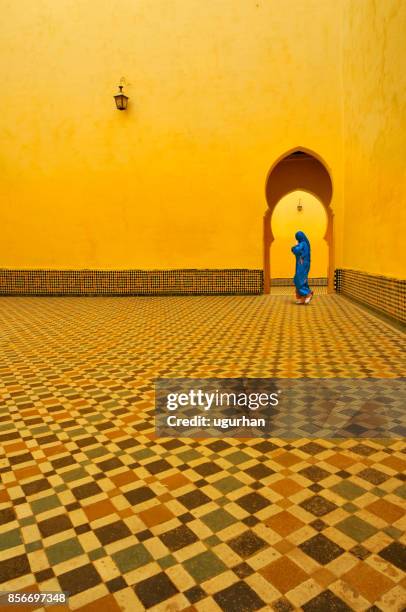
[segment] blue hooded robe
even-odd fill
[[[312,292],[308,284],[308,276],[310,268],[311,254],[311,250],[309,241],[305,234],[301,231],[299,231],[294,235],[298,242],[298,244],[291,249],[296,258],[296,267],[294,279],[297,295],[301,297],[306,297]]]

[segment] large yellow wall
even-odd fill
[[[0,268],[181,268],[262,267],[262,221],[266,207],[265,182],[270,166],[282,153],[300,145],[317,152],[330,168],[334,185],[333,207],[336,215],[336,264],[340,263],[342,224],[341,4],[335,0],[119,0],[3,0],[0,51],[2,95],[1,146]],[[129,111],[117,112],[112,97],[121,76],[128,80]]]
[[[397,277],[405,278],[406,192],[406,2],[402,0],[345,0],[343,19],[343,71],[344,93],[343,98],[344,126],[345,177],[344,182],[345,216],[343,251],[343,266],[358,270]]]

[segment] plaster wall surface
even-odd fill
[[[343,231],[343,267],[400,278],[405,278],[406,192],[406,2],[402,0],[345,0],[343,19],[343,81],[345,176],[344,180],[345,220]]]
[[[3,99],[0,127],[2,150],[0,267],[18,268],[239,268],[261,268],[263,255],[263,216],[266,209],[265,182],[272,163],[296,146],[308,147],[322,157],[331,172],[334,187],[333,202],[337,236],[342,237],[342,127],[341,4],[333,0],[219,0],[210,3],[197,0],[120,0],[39,0],[3,1],[0,50]],[[116,111],[113,96],[122,75],[129,82],[125,89],[130,98],[127,112]],[[340,264],[340,238],[336,242],[336,264]]]

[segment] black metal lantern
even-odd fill
[[[127,109],[128,96],[127,96],[122,92],[123,86],[124,85],[119,85],[119,93],[114,96],[114,97],[116,104],[117,109],[122,111]]]

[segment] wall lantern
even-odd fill
[[[301,199],[299,199],[299,201],[297,205],[297,211],[300,212],[303,210],[303,206],[301,202]]]
[[[123,92],[123,85],[119,85],[119,93],[117,93],[114,97],[116,104],[117,109],[122,111],[127,109],[127,103],[129,98]]]

